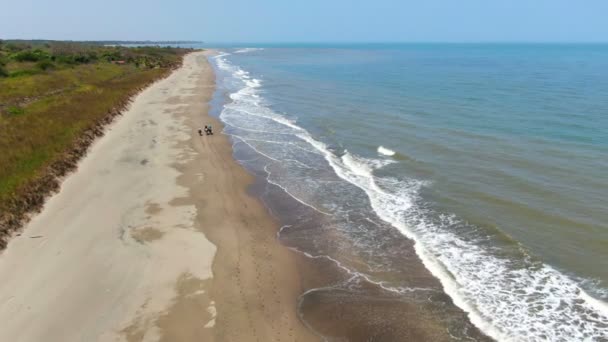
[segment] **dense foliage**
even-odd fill
[[[106,46],[97,44],[54,41],[0,41],[0,77],[15,77],[33,74],[37,72],[83,64],[98,63],[109,63],[132,64],[139,68],[164,68],[169,67],[178,61],[185,49],[152,47],[136,47],[132,48],[121,46]]]

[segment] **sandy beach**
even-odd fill
[[[128,111],[108,128],[107,134],[94,144],[76,172],[65,179],[59,192],[48,200],[42,212],[34,217],[0,256],[0,341],[308,341],[317,339],[301,323],[296,312],[297,299],[302,291],[293,253],[275,241],[277,224],[258,200],[246,193],[252,177],[233,160],[230,140],[221,133],[221,123],[206,114],[215,88],[213,71],[207,61],[207,52],[197,52],[186,56],[183,66],[167,78],[156,83],[137,96]],[[205,124],[213,124],[215,136],[199,137],[197,130]]]

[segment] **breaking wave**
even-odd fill
[[[265,50],[262,48],[244,48],[234,51],[235,54],[237,54],[249,53],[252,52]]]
[[[393,156],[395,155],[395,151],[389,149],[382,146],[379,146],[377,150],[378,153],[382,155],[389,156]]]
[[[450,214],[437,213],[421,200],[420,191],[428,182],[409,178],[399,179],[377,176],[375,171],[396,161],[364,158],[345,150],[340,152],[313,137],[310,133],[296,123],[275,112],[266,105],[260,92],[263,83],[226,59],[227,55],[213,57],[216,66],[240,85],[230,96],[232,101],[224,106],[220,118],[225,124],[238,132],[233,134],[234,139],[246,144],[274,164],[266,167],[269,182],[278,186],[295,199],[324,215],[332,215],[331,206],[326,195],[321,200],[315,191],[319,191],[323,176],[309,177],[310,173],[328,166],[339,179],[363,191],[368,198],[372,210],[384,221],[415,242],[415,250],[427,269],[441,282],[444,290],[460,308],[467,312],[472,323],[488,335],[500,341],[523,340],[543,340],[560,341],[608,339],[608,310],[605,303],[588,295],[575,280],[530,255],[523,247],[487,243],[490,238],[473,226]],[[396,152],[379,145],[377,152],[385,156],[393,156]],[[300,185],[286,180],[298,178]],[[373,275],[365,275],[366,279],[374,282]],[[383,287],[390,291],[399,291],[388,287]],[[287,177],[282,172],[292,173]]]

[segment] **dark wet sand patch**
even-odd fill
[[[213,335],[213,328],[216,314],[214,303],[209,294],[208,289],[210,280],[202,280],[187,273],[183,273],[178,280],[175,287],[177,295],[171,307],[156,320],[156,326],[160,328],[161,334],[159,341],[163,342],[186,341],[210,341]]]
[[[131,233],[131,235],[137,242],[142,243],[150,242],[161,239],[165,233],[153,227],[146,227],[139,229],[134,229]]]
[[[158,214],[162,209],[159,204],[155,203],[147,203],[146,205],[145,212],[150,215]]]

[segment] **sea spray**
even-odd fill
[[[378,153],[382,155],[389,156],[393,156],[395,155],[395,151],[392,150],[384,147],[383,146],[379,146],[377,150]]]

